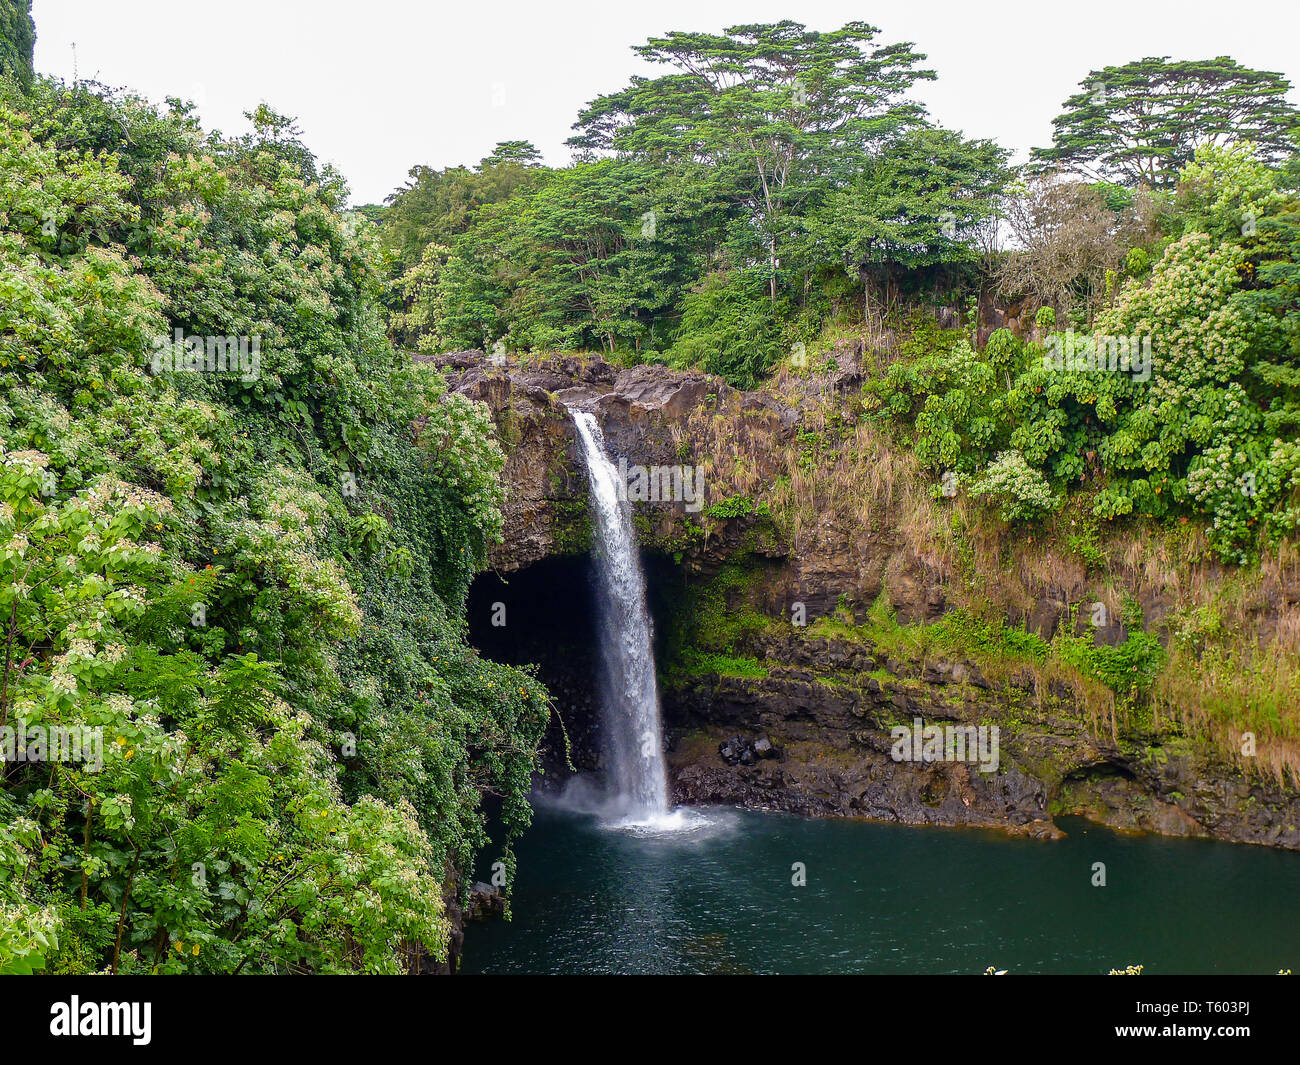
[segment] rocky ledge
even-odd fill
[[[1190,745],[1153,737],[1112,738],[1082,715],[1064,686],[1046,690],[1028,673],[999,684],[988,681],[973,662],[937,660],[900,662],[877,654],[870,642],[765,636],[756,648],[767,677],[704,676],[667,687],[664,701],[670,727],[670,764],[678,803],[730,803],[815,816],[849,816],[904,823],[993,828],[1041,838],[1057,837],[1056,816],[1077,815],[1123,830],[1206,837],[1300,849],[1300,797],[1243,775]],[[895,760],[897,730],[918,725],[986,730],[983,749],[971,742],[965,761]]]
[[[587,552],[591,540],[586,508],[587,482],[570,409],[594,412],[611,453],[645,466],[679,464],[690,457],[690,442],[684,430],[690,415],[707,410],[745,420],[761,413],[765,422],[774,420],[778,432],[792,432],[799,414],[764,394],[739,392],[714,377],[650,364],[622,370],[591,356],[559,356],[496,367],[480,352],[462,352],[416,358],[441,367],[453,391],[484,403],[491,410],[508,460],[502,476],[508,487],[503,542],[492,549],[491,568],[506,574],[548,557]],[[651,548],[667,549],[684,541],[683,529],[692,516],[683,503],[643,510],[643,530]]]

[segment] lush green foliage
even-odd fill
[[[414,347],[423,333],[435,333],[442,316],[430,313],[437,298],[436,281],[455,241],[469,229],[481,207],[502,202],[532,186],[541,173],[536,149],[528,142],[509,142],[502,144],[476,168],[450,167],[438,171],[422,165],[411,170],[407,184],[388,198],[388,207],[360,209],[360,216],[381,223],[380,230],[390,281],[384,300],[390,311],[389,326],[395,341]],[[483,336],[475,333],[474,343],[482,342]]]
[[[772,516],[770,510],[766,502],[755,503],[749,496],[732,496],[711,505],[705,510],[705,514],[712,518],[722,520],[755,516],[763,518]]]
[[[1098,644],[1090,631],[1079,635],[1072,627],[1063,626],[1053,639],[1053,647],[1060,660],[1078,669],[1084,676],[1098,681],[1110,689],[1123,705],[1130,707],[1140,704],[1148,694],[1165,661],[1165,652],[1156,636],[1145,631],[1142,626],[1142,612],[1136,604],[1131,602],[1126,605],[1122,618],[1126,633],[1124,641],[1116,645]]]
[[[892,364],[884,377],[867,383],[866,400],[894,418],[913,418],[917,432],[917,454],[924,464],[937,472],[950,471],[969,473],[981,466],[1006,442],[1009,400],[1000,383],[999,370],[1003,368],[1008,353],[1000,340],[992,355],[977,353],[963,336],[950,345],[935,337],[935,347],[924,347],[920,358],[900,360]]]
[[[510,348],[530,349],[602,347],[608,350],[661,346],[656,330],[681,297],[683,280],[693,273],[691,238],[699,213],[698,196],[688,181],[662,182],[646,169],[613,159],[547,174],[528,192],[480,213],[474,227],[457,242],[455,254],[441,271],[436,291],[435,333],[421,338],[421,347],[484,345],[501,339]]]
[[[1278,187],[1275,174],[1246,145],[1226,148],[1204,147],[1184,170],[1168,221],[1177,237],[1156,260],[1122,283],[1087,334],[1049,332],[1044,342],[1023,348],[994,333],[981,356],[965,344],[893,364],[883,381],[867,386],[867,407],[913,425],[918,455],[934,470],[976,474],[966,487],[995,501],[1006,520],[1029,520],[1055,508],[1066,490],[1090,486],[1093,515],[1106,520],[1132,514],[1162,521],[1204,514],[1212,545],[1223,558],[1243,563],[1258,551],[1261,537],[1293,532],[1300,517],[1299,361],[1300,306],[1297,302],[1300,198]],[[1039,328],[1051,330],[1055,317],[1039,313]]]
[[[33,75],[32,61],[36,35],[31,13],[32,0],[0,0],[0,77],[10,76],[24,85],[29,83]]]
[[[997,196],[1005,182],[1005,152],[989,141],[971,142],[948,130],[924,128],[907,131],[878,155],[870,156],[850,181],[832,191],[811,215],[807,224],[813,248],[805,253],[839,264],[863,279],[865,299],[869,299],[873,287],[896,283],[901,277],[930,268],[973,260],[976,256],[969,241],[973,232],[994,215]]]
[[[1000,516],[1006,521],[1032,520],[1059,507],[1060,499],[1052,494],[1049,484],[1039,471],[1029,466],[1020,451],[1012,450],[1000,453],[980,476],[969,484],[968,490],[973,497],[989,497],[998,507]]]
[[[495,167],[417,174],[417,183],[398,194],[383,223],[398,273],[395,328],[427,351],[501,344],[507,349],[594,348],[629,359],[656,358],[704,368],[742,386],[753,387],[793,344],[813,337],[843,294],[896,280],[902,274],[970,262],[969,233],[989,217],[1005,177],[1001,149],[925,125],[924,112],[905,95],[916,81],[933,77],[909,45],[880,45],[874,28],[858,22],[825,34],[784,22],[731,28],[721,35],[673,33],[636,49],[671,72],[598,98],[581,112],[570,144],[581,152],[577,164],[559,171],[530,170],[499,195]]]
[[[751,272],[733,271],[710,273],[682,299],[680,336],[669,353],[670,362],[680,367],[694,366],[723,377],[739,387],[754,388],[784,352],[778,320],[762,297],[762,279]]]
[[[0,106],[0,619],[4,654],[0,727],[42,730],[65,729],[102,740],[102,767],[83,759],[6,761],[0,800],[0,970],[222,972],[402,970],[419,954],[445,956],[444,892],[485,841],[482,794],[498,794],[506,827],[516,833],[530,818],[526,795],[548,703],[532,675],[479,660],[464,644],[463,597],[500,526],[502,456],[485,413],[395,352],[382,330],[371,232],[345,217],[342,181],[316,165],[289,122],[264,107],[251,115],[255,132],[236,141],[206,137],[178,104],[162,112],[132,97],[38,80],[26,97],[10,95]],[[261,360],[254,372],[150,372],[160,337],[257,337]]]

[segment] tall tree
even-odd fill
[[[871,293],[874,279],[890,283],[893,272],[902,269],[914,270],[946,262],[976,259],[976,252],[968,241],[976,227],[996,211],[998,194],[1007,181],[1006,151],[990,141],[965,141],[958,132],[928,128],[916,130],[900,138],[887,153],[868,159],[855,179],[830,195],[810,219],[809,232],[825,258],[836,258],[861,277],[864,288],[864,317],[871,319]]]
[[[31,14],[31,0],[0,0],[0,76],[12,76],[22,84],[28,84],[34,75],[33,56],[36,37],[35,26]]]
[[[1129,185],[1171,187],[1200,144],[1222,145],[1230,141],[1252,141],[1263,159],[1276,162],[1295,151],[1300,115],[1285,99],[1291,83],[1281,74],[1244,68],[1226,55],[1213,59],[1171,62],[1167,57],[1146,59],[1092,71],[1081,85],[1081,90],[1065,101],[1063,112],[1054,120],[1053,146],[1033,150],[1035,161],[1069,167],[1094,180],[1116,180]]]
[[[510,200],[481,210],[471,230],[459,239],[445,264],[432,264],[433,283],[417,296],[414,309],[434,325],[435,344],[478,344],[502,339],[513,347],[578,347],[597,344],[613,353],[620,345],[639,349],[656,343],[684,289],[699,273],[700,227],[708,225],[711,211],[694,184],[629,159],[608,159],[545,173],[534,187]]]
[[[597,98],[580,116],[569,144],[587,152],[616,151],[670,164],[709,163],[734,183],[734,196],[749,209],[752,227],[768,259],[770,297],[775,304],[780,242],[788,231],[790,214],[816,192],[852,171],[855,161],[924,119],[924,108],[903,98],[917,80],[935,78],[934,72],[916,68],[924,58],[909,43],[876,46],[877,29],[856,20],[833,32],[808,31],[801,23],[784,22],[733,26],[720,34],[673,32],[633,49],[647,59],[675,69],[673,73],[653,80],[638,78],[620,92]]]
[[[534,167],[541,164],[541,154],[531,142],[522,140],[513,140],[498,143],[491,154],[480,162],[480,169],[486,169],[508,163],[516,163],[525,167]]]
[[[503,201],[535,181],[540,171],[538,150],[528,141],[502,142],[473,170],[463,166],[449,167],[440,170],[418,165],[410,170],[408,183],[387,198],[388,208],[383,215],[385,245],[398,262],[408,269],[420,261],[424,248],[431,242],[449,246],[468,229],[473,213],[485,205]]]

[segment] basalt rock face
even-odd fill
[[[418,357],[442,366],[453,390],[488,405],[508,456],[503,478],[508,486],[503,541],[490,552],[490,568],[503,574],[520,569],[549,556],[583,553],[589,549],[590,531],[586,507],[587,481],[568,407],[595,412],[611,454],[634,466],[670,468],[699,460],[686,424],[693,418],[718,421],[751,444],[758,461],[794,436],[801,418],[800,408],[766,393],[738,391],[715,377],[652,364],[620,370],[592,357],[554,357],[520,365],[496,366],[480,351]],[[699,511],[715,499],[636,505],[643,549],[677,557],[689,574],[709,575],[743,545],[752,555],[776,562],[763,593],[764,608],[774,615],[801,601],[812,618],[832,612],[841,595],[870,604],[884,589],[902,621],[934,620],[946,607],[941,574],[923,568],[908,558],[889,529],[862,530],[830,513],[822,514],[797,555],[770,530],[747,518],[712,522],[702,531]],[[861,380],[857,353],[847,352],[840,370],[810,391],[818,399],[824,389],[846,389]],[[769,481],[783,472],[774,465],[756,472]]]
[[[1042,690],[1029,674],[995,685],[971,661],[899,662],[877,654],[869,642],[793,637],[763,637],[755,648],[769,675],[761,678],[702,676],[665,692],[670,764],[678,803],[731,803],[816,816],[854,816],[905,823],[996,828],[1040,838],[1056,838],[1055,816],[1081,815],[1116,828],[1180,836],[1202,836],[1300,849],[1300,797],[1246,778],[1191,747],[1113,739],[1079,712],[1066,690]],[[928,760],[911,738],[921,725],[962,731],[965,758]],[[725,757],[725,749],[762,741],[772,744],[775,758],[745,761]]]
[[[481,352],[462,352],[429,359],[443,368],[452,390],[484,403],[492,413],[508,460],[502,477],[508,488],[504,508],[505,528],[503,542],[492,549],[490,567],[500,573],[518,570],[551,556],[581,553],[587,549],[586,480],[578,454],[574,427],[562,404],[551,394],[554,388],[571,387],[584,376],[576,358],[568,368],[562,363],[550,372],[507,375],[492,367]],[[610,367],[598,363],[598,369],[588,376],[593,386]]]
[[[743,652],[760,662],[762,677],[705,673],[664,679],[662,694],[672,787],[676,803],[729,803],[822,816],[855,816],[911,823],[995,828],[1048,839],[1060,833],[1053,818],[1074,813],[1119,828],[1300,848],[1300,796],[1244,774],[1192,743],[1158,736],[1116,735],[1089,715],[1068,688],[1024,675],[991,681],[971,661],[896,661],[861,639],[812,639],[799,630],[775,637],[770,628],[754,636]],[[479,351],[437,357],[453,389],[488,405],[507,454],[504,541],[492,551],[491,567],[507,579],[548,560],[583,557],[590,549],[586,476],[568,407],[595,411],[611,454],[642,466],[700,462],[699,424],[745,439],[756,462],[789,443],[801,423],[800,399],[737,391],[713,377],[654,365],[621,370],[592,357],[555,357],[497,367]],[[715,520],[681,501],[637,508],[638,536],[652,559],[651,583],[703,584],[742,556],[748,571],[744,600],[725,604],[789,622],[791,603],[802,603],[809,621],[832,614],[840,600],[871,604],[883,593],[902,622],[933,621],[946,611],[949,573],[926,566],[904,550],[888,515],[870,530],[854,526],[826,508],[795,552],[771,525],[750,517]],[[977,759],[897,760],[895,730],[919,722],[928,726],[997,729],[997,771],[983,772]],[[1062,574],[1017,621],[1048,638],[1079,603],[1072,575]],[[598,765],[588,692],[562,705],[578,767]],[[854,388],[861,378],[856,351],[839,357],[840,370],[810,387],[824,391]],[[1158,621],[1170,607],[1158,592],[1137,591],[1148,622]],[[1112,623],[1095,630],[1099,641],[1123,641],[1124,629]],[[560,687],[574,687],[572,669],[559,674]],[[657,622],[662,639],[673,618],[662,613]],[[563,762],[552,750],[549,775]],[[775,478],[779,470],[759,468],[760,477]]]
[[[479,351],[423,358],[444,368],[452,390],[486,404],[493,414],[508,458],[503,477],[508,486],[503,543],[492,549],[491,566],[499,572],[515,571],[548,556],[586,552],[590,534],[586,511],[587,481],[569,408],[595,412],[610,451],[632,464],[668,466],[681,463],[673,428],[701,403],[716,402],[719,393],[737,394],[724,384],[699,373],[683,373],[649,365],[621,371],[599,360],[559,357],[507,370],[494,365]],[[648,512],[666,543],[689,512],[685,503]]]

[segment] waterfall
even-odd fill
[[[600,689],[604,728],[609,748],[609,783],[629,819],[656,820],[667,813],[667,790],[656,676],[644,579],[633,532],[631,507],[618,481],[618,472],[607,454],[599,424],[591,413],[573,410],[573,416],[588,469],[593,520],[593,545],[597,563],[600,634]]]

